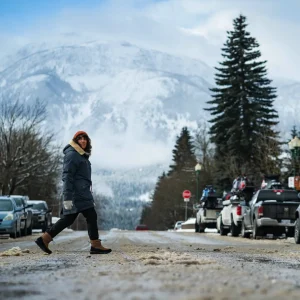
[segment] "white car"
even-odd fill
[[[223,208],[217,221],[217,227],[218,233],[219,231],[221,235],[226,235],[230,232],[232,236],[238,236],[241,232],[241,226],[243,218],[245,207],[246,206],[242,203],[246,201],[241,201],[237,196],[233,196],[228,200],[223,201]]]
[[[199,209],[196,215],[195,228],[195,232],[203,233],[204,232],[206,228],[214,229],[217,228],[217,219],[222,209],[221,198],[215,198],[214,206],[210,206],[206,207],[203,202],[201,206],[200,204]]]
[[[174,227],[174,229],[175,231],[179,229],[181,229],[181,224],[185,221],[177,221]]]

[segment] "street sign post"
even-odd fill
[[[185,213],[185,222],[187,219],[187,203],[188,203],[191,196],[191,192],[188,190],[184,190],[182,194],[185,204],[186,202]]]
[[[191,192],[188,190],[184,190],[182,194],[183,198],[185,199],[189,199],[191,196]]]

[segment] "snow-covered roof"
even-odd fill
[[[181,225],[186,224],[195,224],[196,218],[189,218],[188,220],[181,224]]]
[[[28,203],[31,204],[45,203],[47,202],[44,200],[29,200]]]

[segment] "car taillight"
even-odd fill
[[[258,215],[259,217],[263,216],[263,206],[259,206],[258,209]]]
[[[276,193],[281,193],[285,190],[281,189],[274,189],[273,191]]]
[[[239,216],[243,215],[242,214],[242,208],[239,204],[236,208],[236,214]]]

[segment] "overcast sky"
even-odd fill
[[[27,0],[0,0],[0,57],[13,51],[27,43],[47,41],[54,43],[71,43],[83,40],[125,40],[141,46],[199,59],[212,66],[216,66],[220,56],[220,49],[226,38],[226,30],[232,29],[232,19],[236,17],[241,13],[247,16],[251,34],[256,37],[261,46],[263,58],[268,60],[268,67],[272,77],[283,77],[300,80],[300,21],[299,17],[300,7],[300,0],[168,0],[162,1],[154,0]]]

